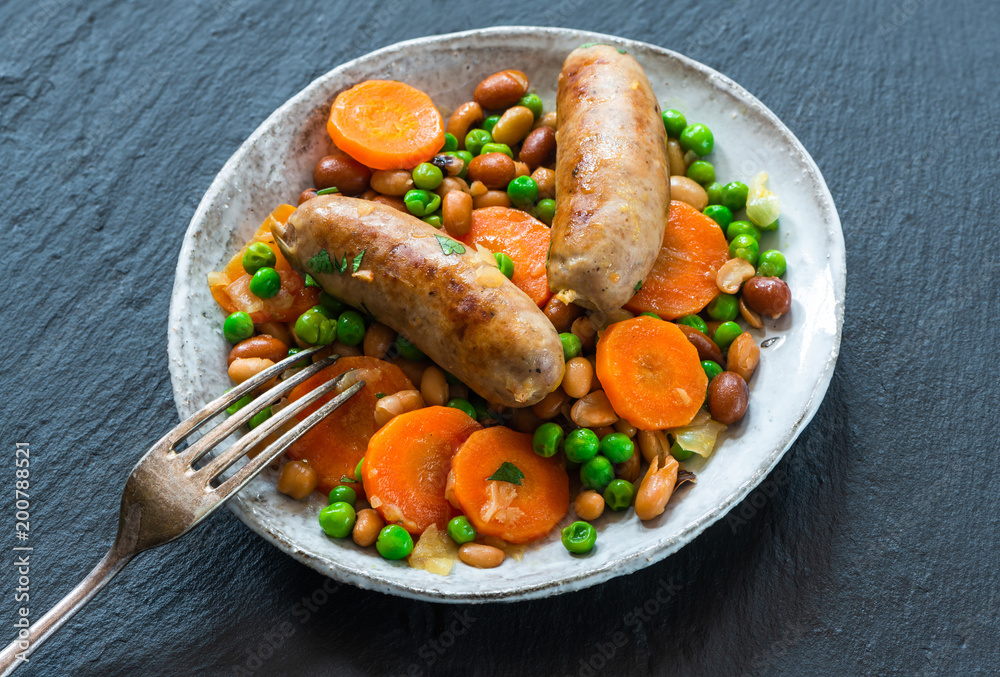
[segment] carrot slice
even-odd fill
[[[686,203],[675,200],[671,202],[668,220],[661,249],[652,269],[643,281],[642,287],[624,307],[636,313],[651,311],[666,319],[673,319],[702,310],[719,292],[716,283],[718,269],[729,259],[727,241],[718,225],[710,218]]]
[[[463,511],[479,533],[500,538],[509,543],[527,543],[543,538],[562,520],[569,508],[569,481],[563,463],[558,456],[545,458],[534,453],[531,435],[499,426],[473,432],[452,459],[452,469],[448,481],[448,498]],[[520,486],[510,482],[489,479],[505,462],[512,464],[524,475]]]
[[[363,471],[364,489],[370,503],[388,523],[399,523],[412,534],[422,534],[432,523],[444,531],[449,520],[460,513],[445,499],[445,489],[453,455],[470,434],[483,427],[458,408],[432,406],[398,415],[372,436],[368,444]]]
[[[223,270],[209,275],[210,290],[214,298],[227,313],[247,311],[255,323],[292,321],[319,301],[319,290],[314,287],[306,287],[304,278],[292,268],[280,251],[271,232],[272,224],[285,223],[295,207],[282,203],[267,217],[255,234],[228,263]],[[281,287],[277,295],[269,299],[261,299],[249,291],[250,276],[242,268],[242,257],[248,246],[257,242],[264,242],[270,246],[276,257],[275,268],[281,280]]]
[[[444,145],[444,125],[442,117],[427,94],[409,85],[397,81],[368,80],[340,93],[332,104],[327,129],[336,146],[358,161],[374,169],[409,169],[432,158]]]
[[[325,382],[351,369],[356,369],[355,377],[366,382],[364,388],[304,435],[288,449],[287,454],[294,459],[308,461],[318,474],[318,489],[325,493],[343,483],[362,494],[362,484],[340,481],[343,477],[354,479],[356,466],[365,454],[369,441],[376,430],[374,411],[378,393],[389,394],[414,387],[398,367],[371,357],[358,356],[342,358],[329,367],[294,388],[289,396],[289,401],[294,401]],[[331,393],[297,415],[300,421],[333,397]]]
[[[514,262],[514,272],[511,281],[531,298],[539,307],[543,307],[552,295],[548,286],[545,263],[550,241],[550,229],[525,211],[497,206],[477,209],[472,212],[472,224],[468,233],[459,240],[466,244],[479,244],[494,253],[505,252]]]
[[[647,316],[640,316],[610,325],[602,334],[597,344],[596,373],[615,412],[637,428],[650,432],[689,424],[704,402],[708,380],[700,363],[697,350],[675,324]]]

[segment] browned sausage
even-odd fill
[[[661,245],[670,202],[665,131],[657,102],[645,72],[633,57],[605,44],[579,47],[568,55],[559,74],[557,104],[559,120],[556,169],[556,210],[552,225],[552,241],[547,267],[549,286],[562,300],[605,312],[621,307],[635,292],[635,288],[652,267]]]
[[[285,223],[272,229],[280,249],[297,271],[310,274],[326,292],[369,313],[404,336],[436,362],[490,402],[517,407],[534,405],[561,383],[564,366],[562,347],[557,332],[536,304],[490,263],[492,256],[478,254],[417,218],[381,204],[353,198],[332,195],[316,197],[302,204]]]

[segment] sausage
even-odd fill
[[[298,272],[311,275],[326,292],[365,311],[400,333],[437,363],[489,401],[513,407],[532,406],[558,387],[563,375],[564,363],[561,343],[555,329],[535,303],[497,270],[493,259],[468,248],[415,217],[379,203],[335,195],[315,197],[299,206],[284,225],[273,225],[273,233],[280,250]]]
[[[651,269],[661,247],[670,202],[665,130],[656,98],[641,66],[633,57],[607,45],[585,45],[571,52],[564,62],[558,81],[557,107],[559,120],[556,167],[556,209],[552,224],[552,238],[547,270],[550,287],[565,302],[571,302],[606,313],[623,305],[635,292],[638,284]]]

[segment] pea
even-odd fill
[[[562,345],[564,356],[564,360],[568,361],[580,355],[582,351],[582,344],[580,339],[575,334],[568,332],[558,334]]]
[[[729,251],[731,258],[741,258],[746,260],[752,265],[756,266],[759,255],[759,246],[757,241],[751,235],[739,235],[730,242]]]
[[[363,481],[362,473],[362,469],[364,460],[363,456],[356,466],[354,474],[355,478],[359,483]]]
[[[321,306],[314,306],[301,315],[297,319],[294,327],[295,335],[309,345],[327,345],[336,339],[336,322],[328,317]]]
[[[711,360],[701,360],[701,365],[710,383],[712,379],[723,371],[722,367],[717,363]]]
[[[614,479],[608,485],[603,494],[606,505],[614,511],[621,511],[627,509],[631,504],[636,492],[634,485],[626,480],[622,479]]]
[[[226,412],[228,415],[232,415],[251,402],[253,399],[253,395],[248,393],[226,408]]]
[[[563,529],[561,533],[561,540],[564,546],[570,553],[579,554],[585,554],[591,551],[595,545],[597,536],[596,529],[589,523],[582,521],[576,521]]]
[[[273,267],[261,267],[252,276],[249,283],[249,291],[256,296],[262,299],[269,299],[274,297],[280,291],[281,285],[281,277]]]
[[[500,270],[508,279],[512,278],[514,271],[514,263],[510,256],[503,252],[494,252],[494,257]]]
[[[445,378],[447,383],[451,385],[457,385],[461,383],[459,379],[451,373],[445,370]]]
[[[702,160],[698,160],[691,163],[686,173],[687,177],[704,186],[715,182],[715,172],[714,167],[710,162]]]
[[[542,200],[541,200],[536,204],[535,213],[536,218],[547,225],[551,226],[555,210],[555,200],[547,198]]]
[[[332,489],[329,494],[329,504],[333,504],[339,502],[343,502],[355,507],[357,500],[357,495],[355,490],[349,486],[341,485]]]
[[[395,524],[391,524],[382,528],[378,536],[376,543],[376,549],[382,557],[388,560],[397,560],[405,558],[412,552],[414,545],[413,539],[407,531],[401,526]]]
[[[253,322],[249,314],[243,311],[238,311],[229,315],[224,322],[223,327],[223,332],[224,336],[228,342],[235,344],[252,336],[254,329]]]
[[[471,542],[476,538],[476,531],[465,515],[453,517],[447,524],[447,532],[454,542],[460,545]]]
[[[428,216],[422,217],[422,220],[432,226],[439,229],[442,227],[443,223],[441,211],[440,210],[436,213]]]
[[[704,214],[715,221],[724,231],[733,221],[733,214],[728,208],[722,205],[715,204],[711,204],[703,210]]]
[[[521,105],[531,110],[536,120],[543,114],[543,103],[540,97],[534,93],[526,93],[519,101],[517,105]]]
[[[500,117],[499,115],[492,115],[487,117],[483,120],[482,127],[485,130],[491,135],[494,128]]]
[[[730,321],[735,319],[738,313],[738,301],[735,295],[721,293],[707,306],[706,311],[713,320],[722,321]]]
[[[759,242],[761,237],[761,231],[749,221],[743,220],[733,221],[726,229],[726,234],[727,238],[730,242],[737,237],[741,235],[749,235]]]
[[[663,121],[668,137],[678,138],[687,126],[687,122],[685,116],[675,109],[668,109],[663,111],[662,116]]]
[[[782,277],[786,271],[786,261],[784,256],[779,250],[768,250],[760,254],[758,262],[758,271],[762,276],[769,277]]]
[[[272,412],[271,407],[268,407],[258,412],[249,419],[248,424],[251,429],[255,428],[263,423],[272,416]]]
[[[413,361],[418,361],[424,359],[425,355],[421,350],[417,348],[403,336],[398,335],[396,339],[396,346],[401,356],[405,359]]]
[[[451,152],[457,150],[458,146],[456,137],[450,133],[445,133],[445,139],[444,144],[441,150],[443,152]]]
[[[595,457],[599,451],[600,443],[598,437],[592,430],[585,428],[577,428],[570,432],[566,437],[564,444],[565,455],[568,460],[578,463],[583,463],[588,461]]]
[[[747,185],[741,182],[735,181],[723,185],[721,196],[723,205],[727,207],[732,211],[735,212],[745,208],[747,198],[749,189]]]
[[[441,202],[441,198],[435,193],[420,189],[414,189],[407,192],[404,197],[404,203],[408,211],[413,214],[420,217],[432,214],[440,207]]]
[[[243,268],[247,274],[252,275],[260,269],[264,267],[274,267],[276,263],[276,257],[270,246],[262,242],[256,242],[249,245],[243,255],[242,260],[242,264]]]
[[[631,458],[635,450],[635,446],[633,442],[628,436],[623,433],[612,433],[607,435],[601,440],[600,447],[600,451],[607,459],[613,463],[623,463]]]
[[[679,141],[682,148],[686,151],[694,151],[698,156],[703,157],[712,152],[714,144],[714,138],[710,129],[704,124],[698,123],[687,125],[679,136]]]
[[[462,411],[474,419],[477,417],[477,413],[475,409],[468,400],[461,398],[451,398],[446,404],[446,406],[458,409]]]
[[[463,169],[458,174],[458,178],[465,178],[467,174],[468,166],[473,158],[473,154],[466,150],[460,150],[456,151],[450,151],[445,154],[460,158],[463,162]]]
[[[418,189],[433,190],[439,187],[443,180],[443,174],[441,169],[433,164],[428,162],[423,162],[414,167],[411,173],[414,184]]]
[[[684,448],[678,443],[675,441],[670,450],[671,455],[678,461],[684,461],[688,459],[693,455],[692,451]]]
[[[309,365],[310,361],[307,359],[304,359],[292,364],[291,368],[303,368]],[[302,349],[295,347],[288,349],[288,356],[292,356],[301,352],[302,352]]]
[[[580,469],[580,475],[581,481],[585,487],[602,492],[614,477],[614,469],[609,459],[603,456],[595,456],[583,464]]]
[[[330,504],[320,511],[318,518],[320,526],[327,535],[334,538],[344,538],[350,535],[356,522],[356,513],[354,508],[350,503],[339,501]]]
[[[472,129],[466,134],[465,143],[466,150],[474,156],[481,153],[483,145],[492,142],[492,137],[490,132],[484,129]]]
[[[493,142],[484,144],[480,152],[481,156],[490,153],[502,153],[513,159],[513,152],[507,144]]]
[[[550,457],[556,454],[563,443],[565,436],[564,432],[561,426],[553,422],[547,422],[540,425],[535,431],[533,437],[533,448],[536,454],[543,457]]]
[[[511,201],[515,206],[523,208],[534,204],[538,197],[538,186],[535,180],[528,176],[520,176],[515,178],[508,184],[507,193]]]
[[[699,315],[686,315],[677,320],[677,324],[682,324],[696,329],[707,335],[708,333],[708,328],[706,323]]]
[[[365,332],[365,327],[364,320],[360,313],[354,310],[347,310],[339,315],[337,322],[337,336],[340,342],[349,346],[355,346],[360,344],[363,340]]]
[[[708,198],[708,203],[711,205],[722,205],[722,184],[717,181],[709,183],[705,188]]]
[[[662,319],[659,315],[654,312],[650,311],[644,311],[646,312],[640,313],[640,316],[646,316],[662,320]]]
[[[339,315],[347,307],[344,303],[335,297],[325,292],[321,292],[319,300],[321,306],[333,316]]]
[[[737,337],[743,333],[742,328],[736,322],[730,321],[722,323],[716,330],[713,339],[717,346],[725,353],[728,349],[730,345]]]

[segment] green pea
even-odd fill
[[[742,328],[736,322],[728,321],[723,323],[716,329],[713,340],[724,354],[728,349],[730,345],[737,337],[743,333]]]
[[[512,278],[514,271],[514,263],[510,256],[503,252],[495,252],[494,257],[500,270],[508,279]]]
[[[705,189],[708,196],[708,203],[711,205],[722,205],[722,184],[717,181],[715,181],[706,186]]]
[[[428,162],[424,162],[419,164],[412,170],[411,174],[414,184],[418,189],[429,190],[433,190],[439,187],[443,180],[443,173],[441,169],[433,164]]]
[[[675,109],[668,109],[663,111],[662,116],[663,121],[668,137],[678,138],[687,126],[687,122],[685,116]]]
[[[583,463],[590,460],[596,456],[599,450],[600,444],[599,438],[592,430],[585,428],[577,428],[570,432],[566,437],[564,444],[565,455],[568,460],[578,463]]]
[[[397,560],[405,558],[412,552],[414,545],[413,539],[410,535],[402,526],[392,524],[383,527],[378,536],[376,543],[376,549],[382,557],[388,560]]]
[[[749,190],[748,186],[741,182],[736,181],[725,184],[722,188],[722,204],[734,212],[738,211],[745,208],[747,198]]]
[[[354,489],[345,485],[340,485],[335,487],[330,491],[328,503],[333,504],[337,502],[343,502],[355,507],[357,500],[357,495]]]
[[[749,221],[745,220],[738,220],[731,223],[726,229],[726,237],[730,242],[737,237],[741,235],[748,235],[754,238],[759,243],[761,236],[761,231]]]
[[[305,358],[292,364],[291,368],[303,368],[309,365],[310,363],[309,359]],[[302,349],[295,347],[293,347],[288,350],[288,356],[292,356],[301,352],[302,352]]]
[[[553,422],[547,422],[540,425],[535,431],[533,437],[533,448],[536,454],[543,457],[550,457],[556,454],[559,450],[565,438],[565,434],[561,426]]]
[[[446,406],[458,409],[462,411],[475,420],[477,417],[477,413],[474,407],[468,400],[461,398],[451,398],[446,404]]]
[[[423,217],[422,216],[422,220],[432,226],[439,229],[442,227],[443,223],[442,215],[440,211],[439,212]]]
[[[715,171],[714,167],[710,162],[702,160],[698,160],[691,163],[687,170],[686,176],[704,186],[715,182]]]
[[[528,176],[519,176],[510,181],[507,188],[507,194],[511,201],[515,206],[524,208],[533,204],[538,199],[538,186],[535,180]]]
[[[445,133],[445,139],[444,144],[441,150],[443,152],[449,152],[454,151],[458,149],[457,138],[450,133]]]
[[[621,511],[626,509],[631,505],[636,493],[635,485],[623,479],[613,479],[607,486],[603,493],[605,504],[614,511]]]
[[[277,271],[272,267],[261,267],[252,276],[249,283],[249,291],[256,296],[262,299],[269,299],[274,297],[280,291],[281,285],[281,278]]]
[[[484,129],[472,129],[467,134],[465,140],[465,149],[474,156],[480,154],[482,149],[483,145],[492,142],[492,137],[490,132]]]
[[[348,346],[355,346],[360,344],[363,340],[365,333],[365,327],[364,320],[361,314],[354,310],[347,310],[339,315],[337,322],[337,336],[340,342]]]
[[[662,320],[662,319],[659,315],[654,312],[650,311],[644,311],[646,312],[640,313],[640,316],[646,316]]]
[[[398,335],[396,339],[396,346],[401,356],[405,359],[413,361],[418,361],[423,359],[426,357],[424,353],[401,335]]]
[[[294,326],[295,335],[304,342],[310,345],[327,345],[336,339],[336,322],[328,317],[321,306],[314,306],[298,317]]]
[[[722,205],[714,204],[710,204],[702,211],[705,215],[713,219],[724,231],[733,221],[733,214],[728,208]]]
[[[487,132],[491,135],[496,124],[499,121],[500,117],[499,115],[492,115],[487,117],[483,120],[482,127]]]
[[[596,529],[589,523],[582,521],[576,521],[563,529],[561,533],[561,540],[563,545],[570,553],[579,554],[586,554],[592,550],[596,542],[597,536]]]
[[[706,312],[713,320],[722,321],[730,321],[735,319],[738,313],[738,301],[735,295],[720,293],[706,308]]]
[[[502,153],[513,159],[513,152],[507,144],[491,142],[483,144],[479,155],[483,155],[491,153]]]
[[[710,382],[723,371],[722,367],[714,361],[710,360],[701,360],[701,365],[709,381]]]
[[[687,315],[678,319],[677,323],[692,327],[707,335],[708,329],[706,322],[698,315]]]
[[[444,154],[460,158],[463,162],[463,169],[456,175],[460,178],[465,178],[467,174],[468,166],[473,158],[473,154],[466,150],[460,150],[456,151],[449,151]]]
[[[554,199],[547,198],[541,200],[536,204],[535,211],[536,218],[547,225],[551,226],[555,210],[555,203]]]
[[[361,458],[356,466],[354,474],[355,478],[358,482],[362,482],[363,480],[362,472],[364,457]]]
[[[344,303],[335,297],[325,292],[321,292],[319,300],[322,307],[329,313],[331,318],[340,314],[347,307]]]
[[[253,399],[253,395],[248,393],[226,408],[226,412],[228,415],[232,415],[251,402]]]
[[[572,333],[568,332],[558,334],[563,348],[564,360],[567,361],[580,355],[582,351],[582,343],[579,337]]]
[[[252,275],[260,269],[264,267],[274,267],[276,263],[276,257],[270,246],[262,242],[256,242],[249,245],[243,255],[242,260],[242,264],[243,268],[247,274]]]
[[[780,251],[771,249],[760,254],[758,262],[758,271],[762,276],[769,277],[782,277],[785,273],[787,267],[785,257]]]
[[[693,451],[683,448],[678,442],[674,442],[670,450],[671,455],[678,461],[684,461],[688,459],[693,455]]]
[[[679,136],[679,141],[682,148],[686,151],[694,151],[698,156],[703,157],[711,153],[714,145],[714,138],[710,129],[704,124],[698,123],[687,125]]]
[[[580,475],[581,481],[585,487],[601,492],[614,477],[614,469],[610,460],[603,456],[595,456],[583,464],[580,469]]]
[[[629,460],[632,456],[635,450],[634,442],[625,434],[616,432],[607,435],[601,440],[600,447],[600,451],[607,459],[613,463],[623,463]]]
[[[344,538],[350,535],[356,522],[356,513],[354,507],[347,502],[339,501],[330,504],[320,511],[318,518],[320,526],[327,535],[334,538]]]
[[[729,251],[731,258],[743,258],[755,267],[759,256],[759,246],[757,241],[751,235],[739,235],[730,242]]]
[[[518,104],[527,108],[532,111],[533,115],[536,120],[543,114],[543,103],[540,97],[534,93],[527,93],[519,100]]]
[[[263,423],[272,416],[272,412],[271,407],[267,407],[253,415],[249,420],[248,424],[251,429],[255,428]]]
[[[476,531],[465,515],[453,517],[447,524],[447,533],[455,543],[460,545],[471,542],[476,538]]]
[[[223,327],[223,332],[224,336],[228,342],[235,344],[252,336],[254,331],[254,327],[253,322],[249,314],[243,311],[238,311],[229,315],[224,322]]]
[[[404,197],[404,203],[408,211],[413,214],[420,217],[432,214],[440,207],[441,202],[441,198],[435,193],[420,189],[414,189],[407,192]]]
[[[457,385],[461,383],[459,379],[451,373],[447,371],[445,371],[446,382],[451,385]]]

